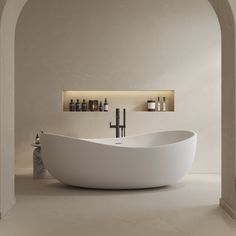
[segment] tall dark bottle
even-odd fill
[[[103,105],[101,100],[99,106],[99,111],[102,112],[103,110]]]
[[[104,112],[108,112],[109,108],[108,101],[107,103],[107,98],[105,98],[104,107]]]
[[[76,106],[73,100],[74,99],[71,99],[69,105],[69,111],[74,112],[76,110]]]
[[[82,107],[81,103],[80,102],[78,98],[75,105],[76,107],[76,111],[78,111],[76,112],[81,111]]]
[[[83,112],[87,111],[87,104],[85,100],[86,99],[83,99],[82,106],[82,110]]]

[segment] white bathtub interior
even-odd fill
[[[163,145],[166,145],[182,141],[191,137],[195,134],[195,132],[183,131],[163,131],[161,132],[146,133],[144,134],[136,135],[125,137],[118,138],[92,139],[80,139],[90,142],[98,143],[108,145],[114,145],[118,146],[139,148],[146,147],[155,147]]]

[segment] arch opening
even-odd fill
[[[15,204],[14,184],[14,114],[14,45],[16,24],[19,16],[27,0],[5,0],[2,6],[2,10],[0,30],[0,92],[0,164],[0,211],[2,216]],[[227,0],[223,1],[209,0],[217,15],[221,26],[222,36],[222,193],[221,204],[232,216],[236,218],[236,204],[235,181],[236,170],[235,159],[235,33],[234,14],[231,5]]]

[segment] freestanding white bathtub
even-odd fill
[[[189,131],[166,131],[164,132],[159,132],[122,138],[96,139],[81,139],[45,133],[41,135],[42,153],[42,157],[46,168],[52,175],[63,183],[75,186],[92,188],[115,189],[129,189],[146,188],[170,185],[175,183],[188,172],[192,165],[195,154],[197,137],[196,133]]]

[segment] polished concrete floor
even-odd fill
[[[0,236],[93,236],[165,236],[169,235],[180,236],[212,236],[232,236],[236,236],[236,220],[232,220],[218,205],[220,194],[220,176],[216,175],[188,175],[177,184],[171,187],[159,188],[144,190],[122,191],[110,191],[94,190],[74,188],[62,185],[56,179],[37,180],[33,180],[31,175],[24,173],[16,176],[16,192],[17,204],[5,218],[0,221]]]

